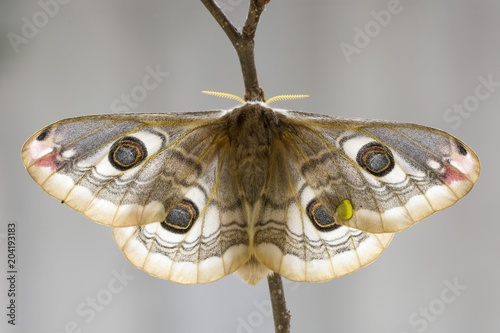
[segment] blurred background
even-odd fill
[[[215,90],[243,95],[243,84],[237,56],[226,36],[199,1],[118,0],[39,0],[12,1],[0,0],[0,134],[3,147],[0,168],[0,250],[2,273],[7,277],[7,225],[15,222],[17,239],[16,326],[7,324],[9,282],[1,277],[1,332],[156,332],[255,333],[274,331],[266,281],[254,287],[245,285],[237,276],[229,276],[211,284],[184,286],[154,278],[130,265],[112,240],[111,229],[96,224],[50,197],[30,179],[20,160],[21,145],[32,133],[59,119],[83,115],[122,112],[158,112],[203,110],[233,107],[236,102],[200,94],[200,90]],[[272,0],[263,14],[256,38],[256,59],[260,83],[268,97],[280,94],[311,94],[309,99],[279,102],[275,106],[316,113],[414,122],[449,131],[474,148],[482,160],[482,175],[473,191],[456,205],[429,218],[410,229],[398,234],[383,255],[373,264],[353,274],[321,284],[285,282],[287,301],[292,314],[292,332],[389,333],[437,332],[441,333],[498,332],[500,321],[498,300],[500,295],[498,191],[500,185],[497,162],[500,112],[500,2],[493,0],[414,0],[316,1]],[[221,8],[239,28],[244,22],[249,2],[241,0],[219,0]],[[150,71],[158,72],[156,88],[149,90],[140,87]]]

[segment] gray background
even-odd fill
[[[0,278],[1,332],[67,332],[272,332],[273,324],[268,307],[268,293],[266,281],[252,288],[233,275],[208,285],[183,286],[151,277],[129,264],[113,241],[110,229],[93,223],[44,193],[26,173],[20,159],[21,145],[33,132],[56,120],[80,115],[112,113],[111,102],[141,83],[148,66],[170,73],[132,112],[186,111],[233,107],[235,102],[202,95],[200,90],[216,90],[243,95],[243,86],[237,57],[225,35],[199,1],[126,0],[122,1],[73,0],[60,8],[16,53],[7,36],[11,32],[21,36],[24,16],[30,21],[42,10],[37,1],[0,1],[0,26],[1,198],[0,251],[2,274],[6,274],[6,225],[13,220],[17,225],[18,290],[16,327],[6,325],[7,279]],[[500,280],[498,240],[500,229],[498,214],[498,149],[500,86],[456,127],[445,116],[445,110],[473,95],[480,75],[500,83],[500,1],[401,0],[402,11],[347,63],[339,45],[342,41],[353,45],[355,26],[362,28],[374,19],[369,11],[386,9],[389,1],[305,1],[273,0],[263,15],[256,39],[256,57],[259,79],[268,96],[286,93],[309,93],[309,99],[276,103],[280,107],[325,114],[415,122],[447,130],[471,145],[482,159],[482,176],[473,191],[458,204],[397,235],[391,245],[375,263],[351,275],[320,284],[286,282],[287,301],[292,314],[292,332],[384,332],[389,333],[440,332],[498,332]],[[247,0],[221,0],[226,12],[239,27],[243,24],[247,8]],[[442,301],[442,295],[454,296],[445,288],[454,281],[466,287],[449,304]],[[113,272],[123,272],[130,277],[125,286],[115,281]],[[101,299],[102,307],[91,316],[91,298]],[[422,308],[430,308],[428,320],[419,314]]]

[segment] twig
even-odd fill
[[[254,54],[254,39],[258,23],[265,6],[270,1],[260,0],[250,0],[250,4],[247,19],[242,31],[240,33],[228,19],[217,4],[212,0],[200,0],[206,7],[227,35],[238,55],[242,71],[245,88],[244,100],[249,101],[264,101],[264,94],[258,83]]]
[[[236,40],[240,39],[240,34],[234,26],[225,15],[222,11],[220,7],[212,0],[201,0],[201,1],[224,31],[234,46]]]
[[[275,333],[290,333],[290,323],[291,315],[289,311],[286,306],[285,296],[282,283],[281,277],[278,273],[274,273],[268,277],[268,283],[269,287],[274,319],[275,329]]]
[[[242,71],[245,88],[245,93],[244,97],[245,101],[264,101],[264,94],[258,83],[254,52],[254,39],[259,20],[264,8],[271,0],[250,0],[250,4],[247,18],[241,33],[234,26],[225,15],[217,4],[212,0],[201,0],[208,10],[224,31],[230,40],[238,55]],[[289,311],[286,306],[285,296],[281,278],[281,276],[276,273],[268,277],[268,283],[269,287],[276,333],[289,333],[291,316]]]

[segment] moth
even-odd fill
[[[242,101],[241,105],[231,110],[156,114],[122,114],[87,116],[60,120],[33,134],[22,147],[22,159],[29,174],[46,192],[98,223],[111,226],[115,241],[132,264],[154,276],[184,284],[209,283],[236,271],[248,283],[255,284],[273,271],[293,281],[324,281],[350,273],[374,261],[389,244],[395,232],[403,230],[435,212],[450,206],[469,192],[479,177],[480,162],[473,150],[460,140],[440,130],[413,124],[345,118],[272,108],[265,102]]]

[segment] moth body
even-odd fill
[[[278,120],[273,110],[263,106],[259,103],[255,103],[244,105],[230,112],[228,122],[228,134],[234,160],[237,169],[236,174],[237,184],[240,192],[248,203],[252,205],[262,196],[264,190],[267,177],[272,147],[278,131]]]

